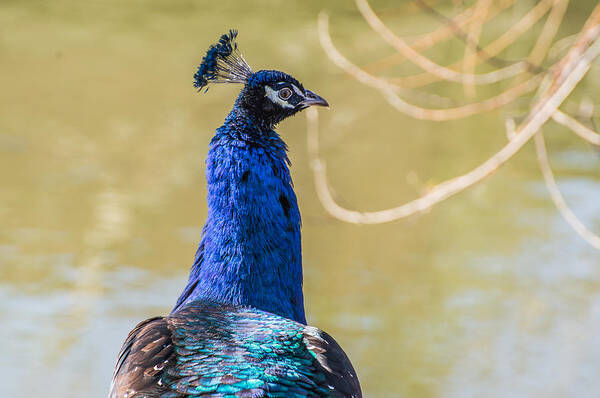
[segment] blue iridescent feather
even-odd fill
[[[147,319],[131,331],[119,354],[110,393],[110,398],[157,397],[165,398],[186,397],[361,397],[360,385],[350,361],[333,338],[317,328],[306,325],[303,297],[300,228],[300,215],[290,173],[286,145],[274,129],[278,123],[309,106],[328,105],[324,99],[304,87],[293,77],[280,71],[264,70],[252,73],[249,67],[231,67],[237,60],[236,31],[230,31],[208,50],[195,76],[195,87],[202,88],[213,82],[233,82],[237,79],[244,85],[232,109],[211,140],[206,165],[208,215],[188,281],[170,316]]]

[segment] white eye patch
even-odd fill
[[[292,87],[296,94],[304,98],[304,95],[300,89],[293,84],[292,83]]]
[[[272,102],[277,104],[284,108],[294,108],[294,106],[279,98],[278,93],[277,91],[268,86],[265,86],[265,96],[269,98]]]

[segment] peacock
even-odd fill
[[[289,169],[286,144],[274,129],[279,122],[310,106],[329,106],[325,99],[307,89],[291,75],[275,70],[252,71],[239,50],[236,40],[238,31],[230,30],[209,48],[194,76],[194,86],[200,91],[212,83],[240,83],[243,87],[232,109],[210,142],[206,165],[208,215],[187,283],[169,316],[151,318],[140,323],[130,332],[119,353],[112,380],[109,398],[156,397],[362,397],[359,381],[348,357],[331,336],[315,327],[306,325],[302,286],[301,219]]]

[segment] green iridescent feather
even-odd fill
[[[360,391],[356,376],[348,359],[339,346],[329,335],[315,328],[275,315],[255,309],[224,305],[202,300],[191,303],[169,317],[151,319],[142,323],[132,331],[123,347],[115,374],[117,384],[113,386],[113,397],[159,397],[164,398],[187,397],[360,397]]]

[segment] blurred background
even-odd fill
[[[332,63],[319,43],[316,18],[324,7],[330,15],[330,34],[338,49],[357,65],[366,67],[396,52],[371,30],[352,1],[281,1],[93,0],[19,1],[0,0],[0,303],[1,397],[106,397],[117,353],[127,333],[140,320],[169,312],[186,281],[206,214],[204,164],[209,139],[228,113],[240,86],[219,85],[200,95],[192,86],[192,76],[207,47],[229,28],[238,28],[241,51],[254,70],[276,68],[290,73],[329,101],[332,109],[320,111],[320,145],[335,199],[346,207],[365,211],[391,208],[418,196],[429,186],[465,172],[484,161],[507,142],[504,118],[525,116],[531,96],[499,110],[445,123],[412,119],[389,106],[378,91],[357,82]],[[573,232],[553,206],[539,171],[532,143],[490,178],[423,214],[381,225],[363,226],[347,224],[330,217],[317,199],[306,148],[306,117],[300,115],[278,126],[289,146],[293,176],[303,218],[304,287],[308,321],[335,336],[355,364],[366,397],[481,397],[594,396],[600,387],[600,253]],[[568,204],[591,230],[600,231],[600,158],[597,150],[557,124],[549,123],[544,129],[551,163]],[[436,30],[442,22],[409,1],[371,1],[370,6],[398,36],[412,36]],[[527,13],[538,2],[520,0],[485,24],[480,43],[492,41]],[[577,33],[597,2],[592,0],[570,1],[556,40]],[[581,100],[599,103],[600,69],[596,64],[567,102],[576,108]],[[543,19],[499,55],[515,60],[527,56],[543,24]],[[429,57],[447,64],[463,56],[465,44],[456,39],[427,51]],[[459,104],[474,101],[459,83],[428,86],[422,93],[450,97]],[[431,0],[426,3],[450,18],[476,2]],[[416,69],[407,64],[376,72],[383,77],[416,74]],[[476,99],[500,92],[501,84],[477,90]]]

